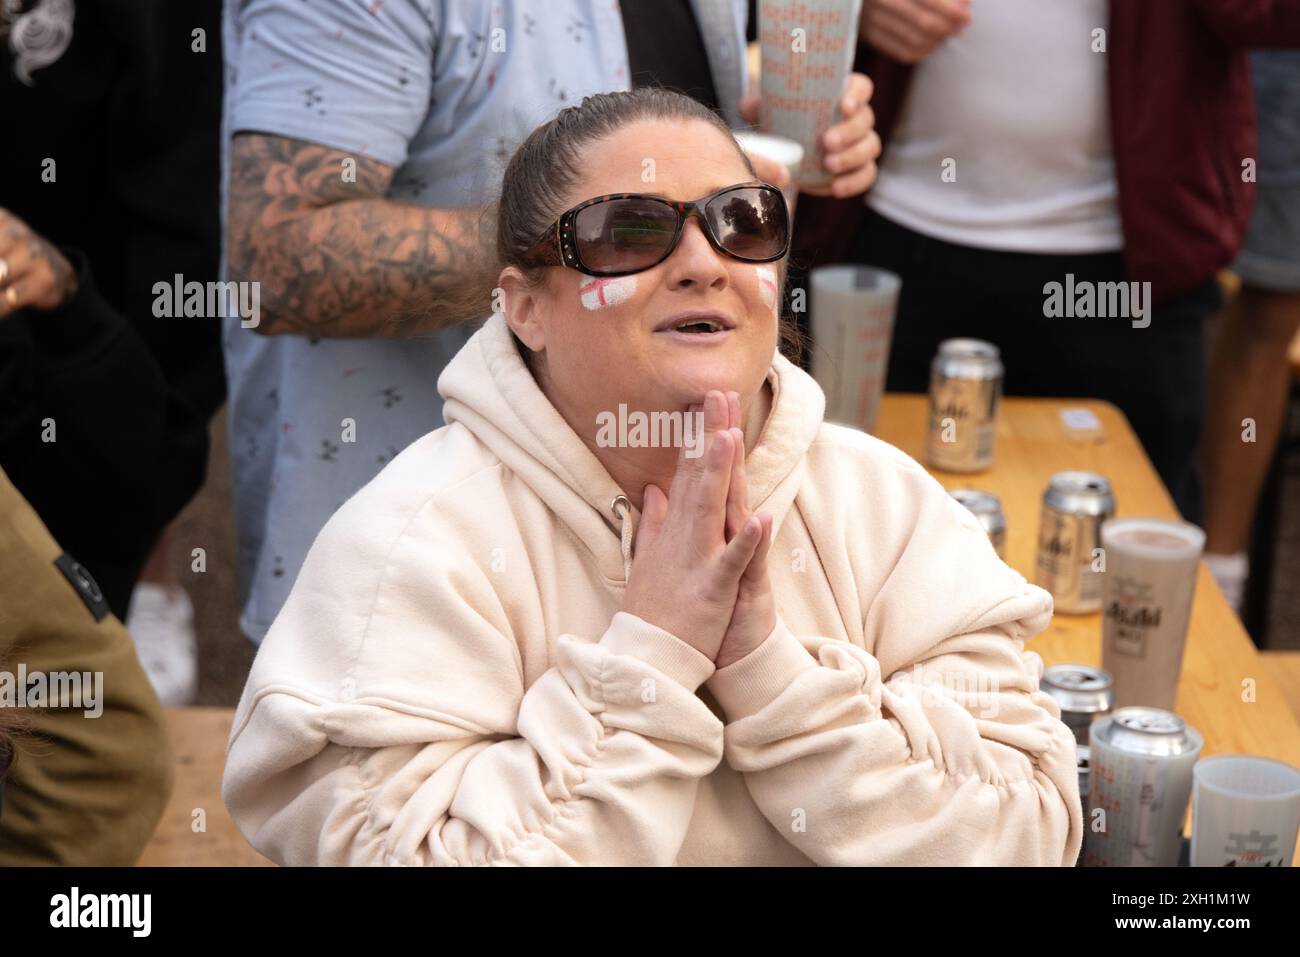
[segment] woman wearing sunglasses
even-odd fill
[[[318,538],[288,601],[259,652],[234,722],[223,796],[247,838],[273,860],[293,864],[1073,864],[1082,838],[1074,743],[1055,703],[1036,689],[1042,662],[1022,645],[1050,620],[1050,597],[997,559],[979,525],[906,455],[863,433],[823,423],[824,397],[814,381],[778,351],[780,287],[790,230],[781,194],[759,182],[726,126],[685,96],[651,89],[589,97],[532,133],[507,166],[498,211],[497,310],[440,376],[447,425],[412,445],[338,512]]]

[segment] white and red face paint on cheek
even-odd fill
[[[760,295],[765,305],[770,309],[776,310],[778,295],[778,289],[775,269],[771,266],[759,265],[755,269]]]
[[[617,305],[631,298],[636,290],[637,284],[635,275],[604,278],[592,278],[581,284],[578,291],[582,305],[589,310],[603,309]]]

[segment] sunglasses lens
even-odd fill
[[[720,245],[730,254],[738,259],[754,261],[769,260],[781,255],[786,245],[788,234],[788,212],[784,198],[778,191],[751,187],[743,187],[725,193],[712,200],[706,207],[706,214],[711,228]]]
[[[599,203],[582,209],[576,216],[574,226],[578,251],[585,267],[593,273],[629,271],[649,267],[661,259],[676,233],[678,222],[676,211],[665,204],[646,199],[628,198]]]

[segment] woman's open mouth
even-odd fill
[[[735,328],[735,323],[728,317],[722,313],[710,310],[684,313],[668,318],[659,324],[654,331],[658,334],[665,334],[676,340],[700,344],[721,341]]]

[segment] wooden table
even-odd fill
[[[974,475],[930,471],[945,488],[976,487],[1000,496],[1007,519],[1006,562],[1033,582],[1042,495],[1053,472],[1074,469],[1098,472],[1109,479],[1116,495],[1118,516],[1178,517],[1176,508],[1122,413],[1110,403],[1094,400],[1005,398],[1001,406],[994,468]],[[1274,757],[1300,768],[1300,727],[1271,668],[1267,666],[1202,562],[1200,567],[1175,710],[1205,737],[1203,754],[1244,753]],[[1025,644],[1040,654],[1047,665],[1061,663],[1101,664],[1101,615],[1055,615],[1048,629]],[[923,463],[928,407],[924,395],[890,394],[884,397],[875,434]],[[1089,408],[1101,422],[1100,434],[1072,437],[1059,416],[1063,408]]]
[[[1281,688],[1294,715],[1300,722],[1300,651],[1280,650],[1263,651],[1261,657]]]
[[[157,830],[138,863],[142,866],[275,866],[247,843],[226,810],[220,796],[220,782],[225,760],[225,749],[233,718],[233,708],[166,708],[167,721],[172,734],[176,760],[174,792]],[[204,831],[194,830],[195,810],[204,811]]]

